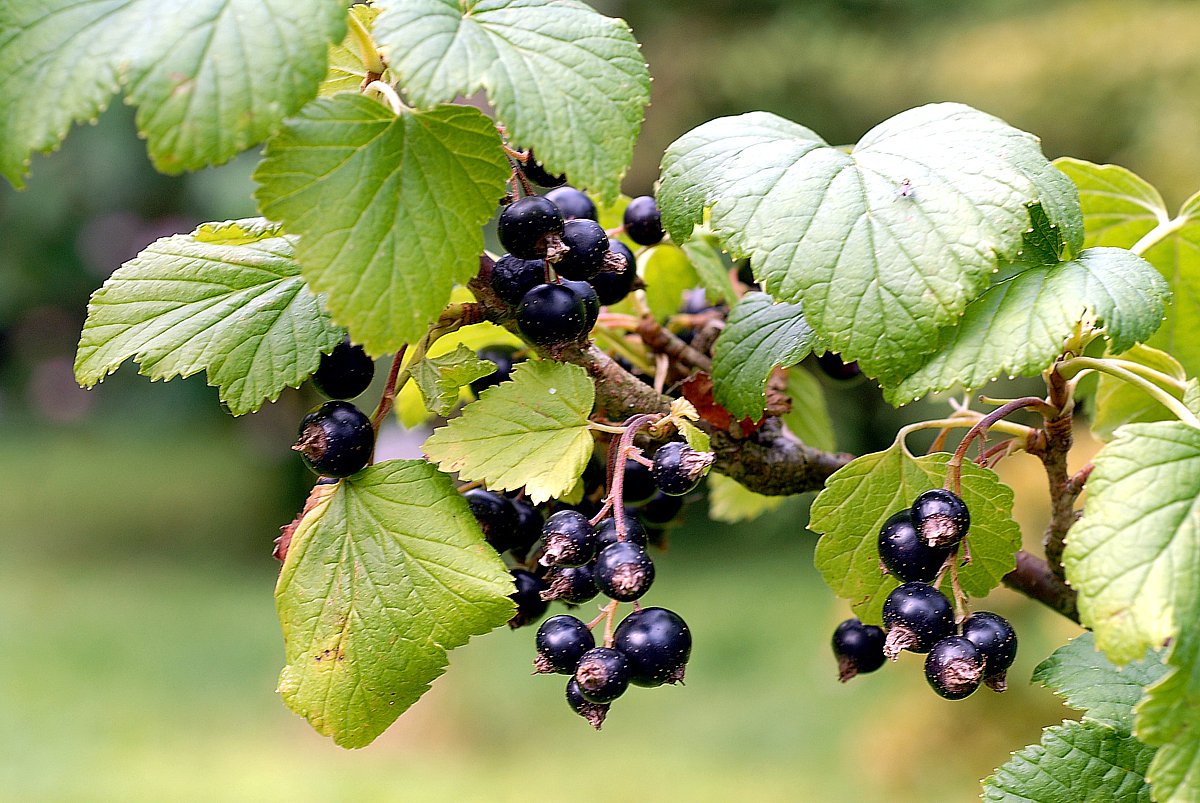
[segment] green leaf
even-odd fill
[[[315,289],[327,294],[329,310],[373,356],[392,351],[420,337],[447,302],[455,282],[464,283],[478,271],[478,256],[483,248],[482,225],[491,217],[510,173],[492,122],[475,108],[454,105],[396,116],[381,104],[362,96],[345,93],[311,102],[268,143],[265,158],[255,172],[256,196],[263,213],[301,238],[296,250],[306,278]]]
[[[330,46],[328,71],[318,90],[318,95],[327,96],[342,92],[358,92],[368,73],[357,37],[352,32],[340,43]],[[371,30],[380,10],[377,7],[357,4],[350,7],[348,13],[354,16],[367,31]]]
[[[734,480],[714,472],[708,475],[709,518],[714,521],[730,524],[734,524],[755,519],[780,507],[790,497],[782,496],[768,496],[752,491]]]
[[[714,304],[725,301],[731,304],[738,298],[729,274],[731,266],[723,253],[715,236],[711,235],[697,235],[680,246],[693,266],[701,284],[707,292],[709,301]]]
[[[313,97],[325,72],[328,46],[342,37],[345,29],[345,8],[327,0],[49,0],[37,3],[8,0],[0,14],[4,21],[0,41],[0,172],[21,188],[32,151],[52,151],[65,136],[72,122],[94,119],[122,84],[128,100],[139,107],[136,126],[148,140],[150,156],[158,170],[174,173],[224,161],[270,136],[282,120]]]
[[[877,538],[882,525],[892,514],[911,505],[918,494],[943,485],[950,454],[940,453],[914,458],[898,442],[887,450],[859,457],[834,473],[814,502],[810,514],[809,529],[822,535],[816,547],[815,564],[836,594],[850,601],[854,610],[865,622],[880,624],[883,600],[899,583],[883,573],[878,553]],[[1011,515],[1013,492],[991,471],[967,462],[962,467],[962,498],[970,510],[972,519],[968,542],[972,561],[958,572],[962,588],[970,597],[981,597],[1000,584],[1002,576],[1014,568],[1016,551],[1021,547],[1021,532]]]
[[[479,359],[473,351],[460,343],[455,351],[441,356],[428,356],[414,365],[411,374],[421,393],[427,408],[438,415],[445,416],[451,412],[459,400],[461,387],[496,371],[496,365],[490,361]]]
[[[623,20],[604,17],[579,1],[565,0],[389,0],[374,29],[391,67],[401,78],[404,93],[421,108],[485,90],[514,145],[535,148],[537,157],[551,174],[566,173],[575,185],[589,188],[605,199],[618,196],[620,179],[629,164],[649,95],[649,73],[635,39]]]
[[[1159,747],[1147,777],[1154,788],[1155,799],[1161,803],[1200,800],[1200,713],[1200,681],[1197,677],[1200,666],[1200,642],[1194,620],[1187,622],[1168,651],[1169,674],[1150,688],[1136,710],[1136,734],[1143,742]]]
[[[534,505],[570,491],[593,453],[593,439],[587,422],[594,403],[594,387],[585,370],[578,366],[546,360],[521,362],[514,370],[511,380],[484,391],[479,400],[465,408],[462,415],[434,432],[423,446],[425,454],[447,472],[457,472],[463,481],[483,481],[491,491],[515,490],[524,487]]]
[[[943,330],[938,348],[920,368],[884,392],[890,403],[905,403],[931,392],[959,385],[976,389],[1002,375],[1036,375],[1049,366],[1062,351],[1065,342],[1083,320],[1088,328],[1105,333],[1114,351],[1123,351],[1150,337],[1162,322],[1169,294],[1167,285],[1149,263],[1122,248],[1091,248],[1072,261],[1030,267],[994,284],[968,306],[959,324]]]
[[[1066,803],[1070,801],[1120,801],[1124,803],[1151,803],[1150,788],[1144,777],[1155,751],[1127,734],[1093,723],[1068,722],[1045,730],[1040,744],[1027,747],[1013,754],[1012,758],[984,782],[982,800],[1009,803]]]
[[[1091,431],[1102,440],[1110,440],[1118,427],[1129,423],[1165,420],[1172,420],[1176,417],[1145,391],[1124,381],[1101,373],[1094,396],[1094,412],[1091,422]],[[1182,366],[1171,355],[1145,345],[1138,345],[1118,356],[1123,360],[1135,362],[1166,374],[1182,382],[1187,382],[1187,377]],[[1169,388],[1163,389],[1180,399],[1184,395]]]
[[[661,321],[679,312],[685,292],[700,285],[700,279],[685,252],[677,246],[670,244],[663,244],[652,247],[639,256],[639,271],[646,285],[645,291],[647,303],[655,317]]]
[[[294,535],[276,587],[275,598],[285,642],[286,664],[279,679],[279,691],[289,707],[344,748],[368,745],[422,695],[447,666],[447,651],[505,623],[513,613],[511,577],[495,552],[485,543],[469,508],[450,480],[424,461],[394,460],[371,466],[333,486],[304,517]]]
[[[265,400],[275,400],[284,387],[296,387],[317,369],[321,354],[329,352],[342,340],[343,332],[332,324],[301,278],[292,253],[294,240],[260,219],[206,224],[191,234],[161,238],[116,271],[91,298],[74,365],[76,380],[91,388],[131,357],[153,381],[204,372],[235,416],[258,409]]]
[[[1099,165],[1081,160],[1063,157],[1055,160],[1053,164],[1070,178],[1077,188],[1084,217],[1085,247],[1106,246],[1129,248],[1159,223],[1169,218],[1164,201],[1158,191],[1146,181],[1124,167],[1113,165]]]
[[[805,444],[830,452],[836,448],[836,437],[822,384],[813,374],[802,368],[795,367],[787,371],[786,392],[792,403],[791,410],[781,417],[789,430]]]
[[[715,342],[712,372],[715,400],[729,411],[735,419],[750,418],[756,420],[761,417],[766,405],[765,390],[768,378],[775,367],[786,368],[796,364],[810,353],[817,338],[807,322],[800,304],[775,303],[766,293],[752,292],[746,294],[730,312],[726,325]]]
[[[1032,681],[1047,686],[1066,699],[1068,706],[1085,711],[1085,719],[1129,733],[1133,730],[1133,707],[1139,702],[1146,688],[1161,678],[1167,672],[1156,654],[1148,651],[1143,659],[1119,669],[1096,650],[1093,635],[1086,632],[1057,650],[1034,670]]]
[[[1200,193],[1189,199],[1178,214],[1185,223],[1144,252],[1144,257],[1159,269],[1169,284],[1173,294],[1173,302],[1161,327],[1147,344],[1173,354],[1192,376],[1200,374],[1200,338],[1195,336],[1200,327]]]
[[[848,153],[828,145],[811,130],[761,111],[707,122],[674,142],[664,155],[658,199],[665,225],[676,243],[684,242],[710,208],[712,229],[734,256],[749,256],[756,276],[779,301],[803,302],[811,325],[832,349],[859,363],[870,376],[898,378],[921,363],[920,357],[936,348],[941,328],[956,322],[970,300],[985,288],[1000,259],[1016,259],[1031,223],[1027,203],[1039,202],[1051,223],[1059,226],[1071,253],[1079,251],[1084,233],[1075,188],[1044,159],[1036,138],[972,108],[948,103],[924,106],[901,113],[873,129]]]
[[[690,448],[699,452],[706,452],[711,450],[711,440],[708,434],[688,421],[684,420],[677,421],[677,427],[680,433],[684,437]]]

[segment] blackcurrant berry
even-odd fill
[[[629,503],[639,503],[647,500],[659,490],[656,484],[651,468],[628,457],[625,462],[622,491],[623,500]]]
[[[626,656],[618,650],[604,647],[598,647],[587,651],[581,657],[573,675],[584,698],[595,703],[610,703],[626,691],[630,681],[630,667]]]
[[[625,298],[632,289],[637,278],[636,260],[631,250],[623,243],[618,240],[610,240],[609,251],[624,265],[618,270],[603,270],[590,280],[596,291],[600,304],[606,306],[615,304]]]
[[[973,693],[980,684],[984,669],[984,657],[977,647],[965,637],[951,635],[941,639],[932,646],[925,660],[925,677],[936,693],[949,700],[963,699]]]
[[[332,399],[348,399],[356,397],[365,391],[372,381],[374,374],[374,363],[361,346],[352,345],[348,337],[327,354],[321,356],[318,368],[312,377],[313,383],[320,392]]]
[[[713,462],[715,456],[710,452],[697,452],[683,442],[669,442],[658,449],[653,460],[652,476],[657,487],[662,493],[674,496],[683,496],[695,488]]]
[[[562,614],[547,618],[538,629],[535,641],[538,654],[534,663],[536,673],[547,673],[573,674],[583,654],[595,647],[595,641],[592,633],[582,621],[573,616]]]
[[[906,508],[890,517],[879,532],[878,547],[881,560],[889,572],[902,582],[922,581],[929,582],[933,580],[951,552],[950,548],[929,547],[918,535],[912,520],[911,511]]]
[[[652,196],[640,196],[631,200],[624,213],[623,217],[625,234],[637,244],[646,246],[653,245],[661,241],[664,236],[661,220],[661,215],[655,200]]]
[[[933,489],[918,495],[912,506],[912,515],[914,524],[920,536],[928,545],[936,547],[953,547],[966,535],[970,524],[970,516],[967,507],[960,497],[950,491],[942,489]]]
[[[585,331],[590,332],[598,318],[600,304],[595,289],[589,282],[563,279],[561,284],[574,290],[583,302],[585,310]]]
[[[557,206],[545,197],[529,196],[507,205],[501,212],[498,223],[498,236],[501,243],[509,253],[522,259],[535,259],[544,256],[546,248],[544,238],[551,234],[562,235],[564,220]]]
[[[671,496],[659,491],[646,502],[638,506],[637,515],[644,523],[663,525],[673,522],[681,511],[683,503],[683,496]]]
[[[553,203],[560,212],[563,220],[582,219],[598,220],[598,213],[594,202],[583,192],[573,187],[563,186],[548,191],[543,197]]]
[[[647,531],[631,510],[626,509],[623,517],[625,528],[625,541],[637,544],[644,547],[648,542]],[[600,521],[594,529],[596,535],[598,552],[611,545],[619,542],[615,516]]]
[[[374,447],[374,431],[369,418],[349,401],[329,401],[304,417],[301,423],[298,439],[292,448],[300,453],[304,461],[312,471],[322,476],[339,477],[350,476],[365,467],[369,461]]]
[[[539,510],[527,501],[519,500],[513,500],[511,504],[517,515],[517,527],[509,549],[519,559],[523,559],[534,545],[540,539],[544,522],[542,514]]]
[[[475,488],[465,492],[463,496],[480,526],[486,541],[498,552],[502,553],[515,545],[518,537],[519,520],[518,513],[511,501],[504,496],[482,488]]]
[[[630,680],[634,685],[652,687],[680,682],[684,679],[685,668],[691,652],[692,640],[690,630],[682,618],[672,611],[663,608],[649,607],[632,613],[621,622],[614,633],[613,646],[627,657],[630,668]]]
[[[621,601],[633,601],[643,596],[653,583],[655,572],[653,563],[643,547],[630,541],[624,541],[607,546],[597,555],[593,573],[596,586],[609,598]]]
[[[997,614],[986,611],[980,611],[970,615],[962,624],[962,635],[977,647],[984,658],[984,680],[989,687],[998,692],[1006,690],[1006,674],[1016,657],[1018,642],[1016,633],[1009,622]]]
[[[858,675],[873,672],[879,669],[886,661],[884,653],[885,633],[880,627],[863,624],[858,618],[852,618],[842,622],[835,630],[832,640],[833,651],[838,661],[839,680],[844,683]]]
[[[542,537],[545,542],[544,553],[540,561],[543,565],[550,566],[579,567],[590,562],[596,555],[596,537],[592,529],[589,519],[577,511],[568,509],[559,511],[550,516],[542,530]]]
[[[514,306],[520,303],[526,293],[534,287],[546,282],[546,262],[541,259],[522,259],[506,253],[494,264],[488,282],[495,294],[508,304]]]
[[[826,352],[816,357],[818,365],[826,375],[835,380],[844,381],[859,377],[862,372],[856,361],[848,362],[843,362],[838,354],[831,352]]]
[[[591,566],[581,566],[579,567],[555,567],[548,572],[545,579],[549,588],[541,593],[542,599],[548,601],[560,601],[569,605],[580,605],[596,597],[600,591],[595,584]]]
[[[478,397],[485,390],[509,379],[516,361],[514,359],[515,349],[507,346],[496,346],[482,349],[476,353],[480,359],[490,361],[496,365],[496,371],[469,383],[473,393]]]
[[[553,263],[554,270],[563,278],[579,281],[588,281],[597,275],[603,266],[605,257],[609,250],[609,239],[605,231],[595,220],[583,219],[567,220],[561,238],[567,250],[560,255],[557,261]]]
[[[572,677],[568,682],[566,689],[566,698],[572,710],[583,718],[597,730],[600,730],[610,707],[608,704],[593,703],[584,696],[576,679]]]
[[[903,649],[918,653],[926,653],[939,640],[954,633],[954,617],[951,604],[941,592],[929,585],[918,582],[911,582],[900,586],[890,593],[883,606],[883,620],[887,634],[884,647],[884,654],[893,661]]]
[[[514,579],[516,590],[509,596],[516,604],[517,608],[515,613],[508,623],[511,629],[515,629],[535,622],[548,610],[548,602],[541,599],[541,594],[547,587],[543,580],[530,572],[520,569],[512,569],[511,573]]]
[[[528,153],[528,157],[522,166],[522,170],[527,179],[540,186],[549,188],[563,185],[566,181],[566,175],[553,176],[547,172],[543,165],[535,159],[534,153],[531,148]]]
[[[588,315],[584,299],[574,289],[558,284],[542,284],[529,291],[522,300],[517,311],[517,323],[522,334],[530,341],[541,346],[557,346],[577,341],[583,338],[588,331],[587,322]]]

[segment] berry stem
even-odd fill
[[[950,572],[950,579],[955,605],[956,621],[960,624],[966,617],[968,613],[966,596],[963,591],[960,583],[959,574],[959,570],[958,549],[951,555]]]
[[[640,464],[649,468],[653,468],[654,464],[653,460],[646,458],[636,447],[632,447],[627,456],[629,458]]]
[[[947,473],[944,488],[949,491],[952,485],[955,493],[961,495],[961,468],[967,449],[975,438],[985,436],[989,428],[1017,410],[1032,407],[1037,408],[1045,415],[1044,409],[1049,407],[1045,400],[1035,397],[1024,397],[1007,403],[980,418],[964,436],[954,454],[947,464]]]
[[[665,354],[656,354],[656,368],[654,378],[654,387],[655,391],[661,393],[665,385],[667,374],[670,364],[670,358]]]
[[[505,150],[509,160],[512,171],[512,176],[521,193],[521,197],[528,197],[536,194],[533,190],[531,185],[525,175],[520,162],[509,152],[509,148],[505,145]]]
[[[605,627],[603,643],[604,647],[612,647],[616,613],[619,602],[616,600],[611,600],[605,608]]]
[[[660,414],[637,414],[625,421],[625,431],[616,442],[616,449],[610,448],[610,460],[609,467],[610,477],[609,490],[606,500],[612,505],[615,521],[618,541],[626,541],[626,531],[623,498],[623,489],[626,457],[631,455],[633,450],[633,440],[637,433],[643,426],[656,422],[664,416]]]
[[[404,360],[407,349],[407,343],[396,352],[393,360],[382,396],[371,418],[371,424],[377,434],[383,420],[392,408],[397,390],[396,385]]]

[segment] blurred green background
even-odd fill
[[[35,160],[30,190],[0,189],[0,453],[7,467],[0,535],[0,795],[15,800],[728,800],[969,800],[977,795],[977,781],[1048,725],[1071,715],[1050,693],[1025,683],[1034,665],[1076,629],[1021,598],[999,590],[986,605],[1016,619],[1022,646],[1007,695],[980,693],[961,703],[942,702],[926,688],[917,658],[843,686],[836,682],[828,634],[847,613],[812,568],[804,498],[751,525],[718,528],[704,521],[702,503],[690,505],[647,601],[681,611],[696,634],[687,687],[633,691],[617,704],[602,734],[594,734],[564,706],[560,678],[528,677],[533,631],[495,632],[454,653],[449,673],[375,745],[349,753],[316,735],[272,694],[283,653],[273,611],[271,541],[302,501],[310,479],[288,450],[297,420],[315,397],[293,391],[255,416],[229,419],[201,378],[152,385],[128,366],[91,393],[76,388],[70,367],[88,296],[116,267],[154,239],[211,220],[253,214],[250,153],[223,167],[179,178],[160,177],[150,169],[127,107],[116,103],[97,123],[74,130],[60,154]],[[1009,0],[695,1],[598,3],[631,22],[655,77],[653,102],[625,189],[633,195],[650,189],[663,147],[688,128],[715,116],[765,108],[804,123],[834,142],[851,142],[885,116],[934,99],[966,101],[1041,136],[1047,153],[1123,163],[1155,183],[1173,205],[1200,186],[1200,3],[1176,2]],[[886,446],[899,423],[930,414],[927,404],[892,412],[864,384],[833,389],[842,448],[861,453]],[[1018,490],[1019,518],[1032,542],[1044,523],[1045,492],[1037,463],[1015,458],[1003,473]]]

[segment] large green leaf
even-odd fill
[[[806,320],[800,304],[775,303],[766,293],[752,292],[746,294],[730,312],[726,325],[715,342],[712,372],[715,400],[729,411],[735,419],[750,418],[756,420],[761,417],[766,405],[765,387],[772,370],[777,367],[787,368],[799,362],[812,351],[816,336]]]
[[[832,474],[811,507],[809,529],[822,535],[816,547],[815,563],[825,580],[838,596],[846,598],[863,621],[880,623],[883,600],[899,583],[881,569],[877,540],[882,525],[891,515],[909,506],[920,493],[943,484],[950,454],[940,453],[914,458],[898,442],[886,451],[861,456]],[[967,462],[962,467],[962,497],[971,512],[971,527],[967,538],[972,561],[958,572],[964,593],[980,598],[999,585],[1003,576],[1015,567],[1015,553],[1021,546],[1020,529],[1011,517],[1013,491],[999,481],[994,472]]]
[[[463,481],[483,481],[490,490],[513,490],[523,487],[535,505],[568,492],[576,483],[593,452],[593,439],[587,422],[594,403],[594,387],[585,370],[578,366],[546,360],[522,362],[514,369],[511,380],[485,390],[478,401],[467,406],[461,415],[433,433],[423,446],[424,452],[446,472],[457,472]]]
[[[968,306],[959,324],[942,331],[938,348],[921,367],[884,392],[892,403],[905,403],[937,390],[945,390],[958,384],[976,389],[1002,375],[1036,375],[1049,366],[1062,351],[1066,339],[1076,330],[1080,321],[1087,321],[1090,328],[1104,332],[1114,351],[1123,351],[1150,337],[1162,322],[1170,292],[1165,281],[1149,263],[1124,249],[1101,247],[1085,250],[1075,260],[1029,267],[994,284]]]
[[[1130,423],[1173,419],[1175,416],[1153,397],[1140,388],[1106,374],[1100,374],[1093,397],[1094,412],[1091,418],[1091,431],[1100,439],[1109,440],[1120,426]],[[1187,382],[1187,375],[1180,363],[1169,354],[1145,345],[1138,345],[1118,355],[1121,360],[1134,362],[1165,374],[1181,382]],[[1182,399],[1183,393],[1164,388],[1169,393]]]
[[[331,351],[343,337],[301,279],[293,254],[294,240],[259,219],[204,225],[191,234],[159,239],[118,269],[91,298],[77,353],[74,372],[81,385],[92,387],[130,357],[139,363],[141,372],[156,380],[205,372],[235,416],[258,409],[265,400],[275,400],[284,387],[296,387],[317,369],[321,353]]]
[[[702,124],[672,144],[664,156],[659,197],[664,223],[676,242],[683,242],[711,208],[711,227],[733,254],[750,256],[755,275],[778,300],[804,303],[811,324],[828,345],[875,376],[898,377],[920,364],[921,356],[935,349],[941,328],[956,322],[969,301],[985,288],[1000,259],[1016,259],[1030,226],[1029,203],[1039,202],[1050,224],[1059,226],[1070,253],[1078,252],[1084,232],[1075,188],[1043,158],[1037,139],[977,110],[957,104],[934,104],[903,112],[871,130],[849,153],[830,146],[809,129],[761,111]]]
[[[649,96],[649,74],[635,39],[624,21],[601,16],[582,2],[564,0],[388,0],[374,28],[391,68],[400,76],[404,93],[421,108],[485,89],[513,143],[535,149],[538,158],[551,174],[566,173],[574,183],[591,189],[606,199],[618,196],[620,178],[628,166]]]
[[[506,622],[513,613],[512,580],[496,553],[485,543],[468,506],[450,480],[424,461],[395,460],[372,466],[330,488],[304,517],[292,539],[274,596],[285,639],[286,662],[278,688],[289,708],[306,717],[315,729],[347,748],[367,745],[424,693],[447,666],[447,651]]]
[[[1159,223],[1169,218],[1164,201],[1156,189],[1143,179],[1127,169],[1117,165],[1101,165],[1063,156],[1052,163],[1070,178],[1077,188],[1084,217],[1085,235],[1085,247],[1106,246],[1129,248]]]
[[[122,84],[130,101],[139,106],[136,125],[148,140],[151,159],[161,171],[177,172],[223,161],[268,137],[285,117],[314,96],[326,70],[327,50],[345,31],[345,7],[328,0],[47,0],[35,3],[22,0],[1,0],[0,9],[0,149],[0,173],[21,187],[31,152],[55,149],[73,122],[94,119]]]
[[[419,338],[448,301],[454,284],[475,275],[483,242],[481,226],[493,215],[509,173],[496,130],[482,112],[466,106],[442,106],[423,113],[406,111],[398,116],[380,104],[362,96],[345,93],[311,102],[268,143],[266,157],[255,172],[256,197],[264,214],[302,237],[296,249],[305,276],[316,290],[327,294],[329,310],[371,354],[379,355]]]

